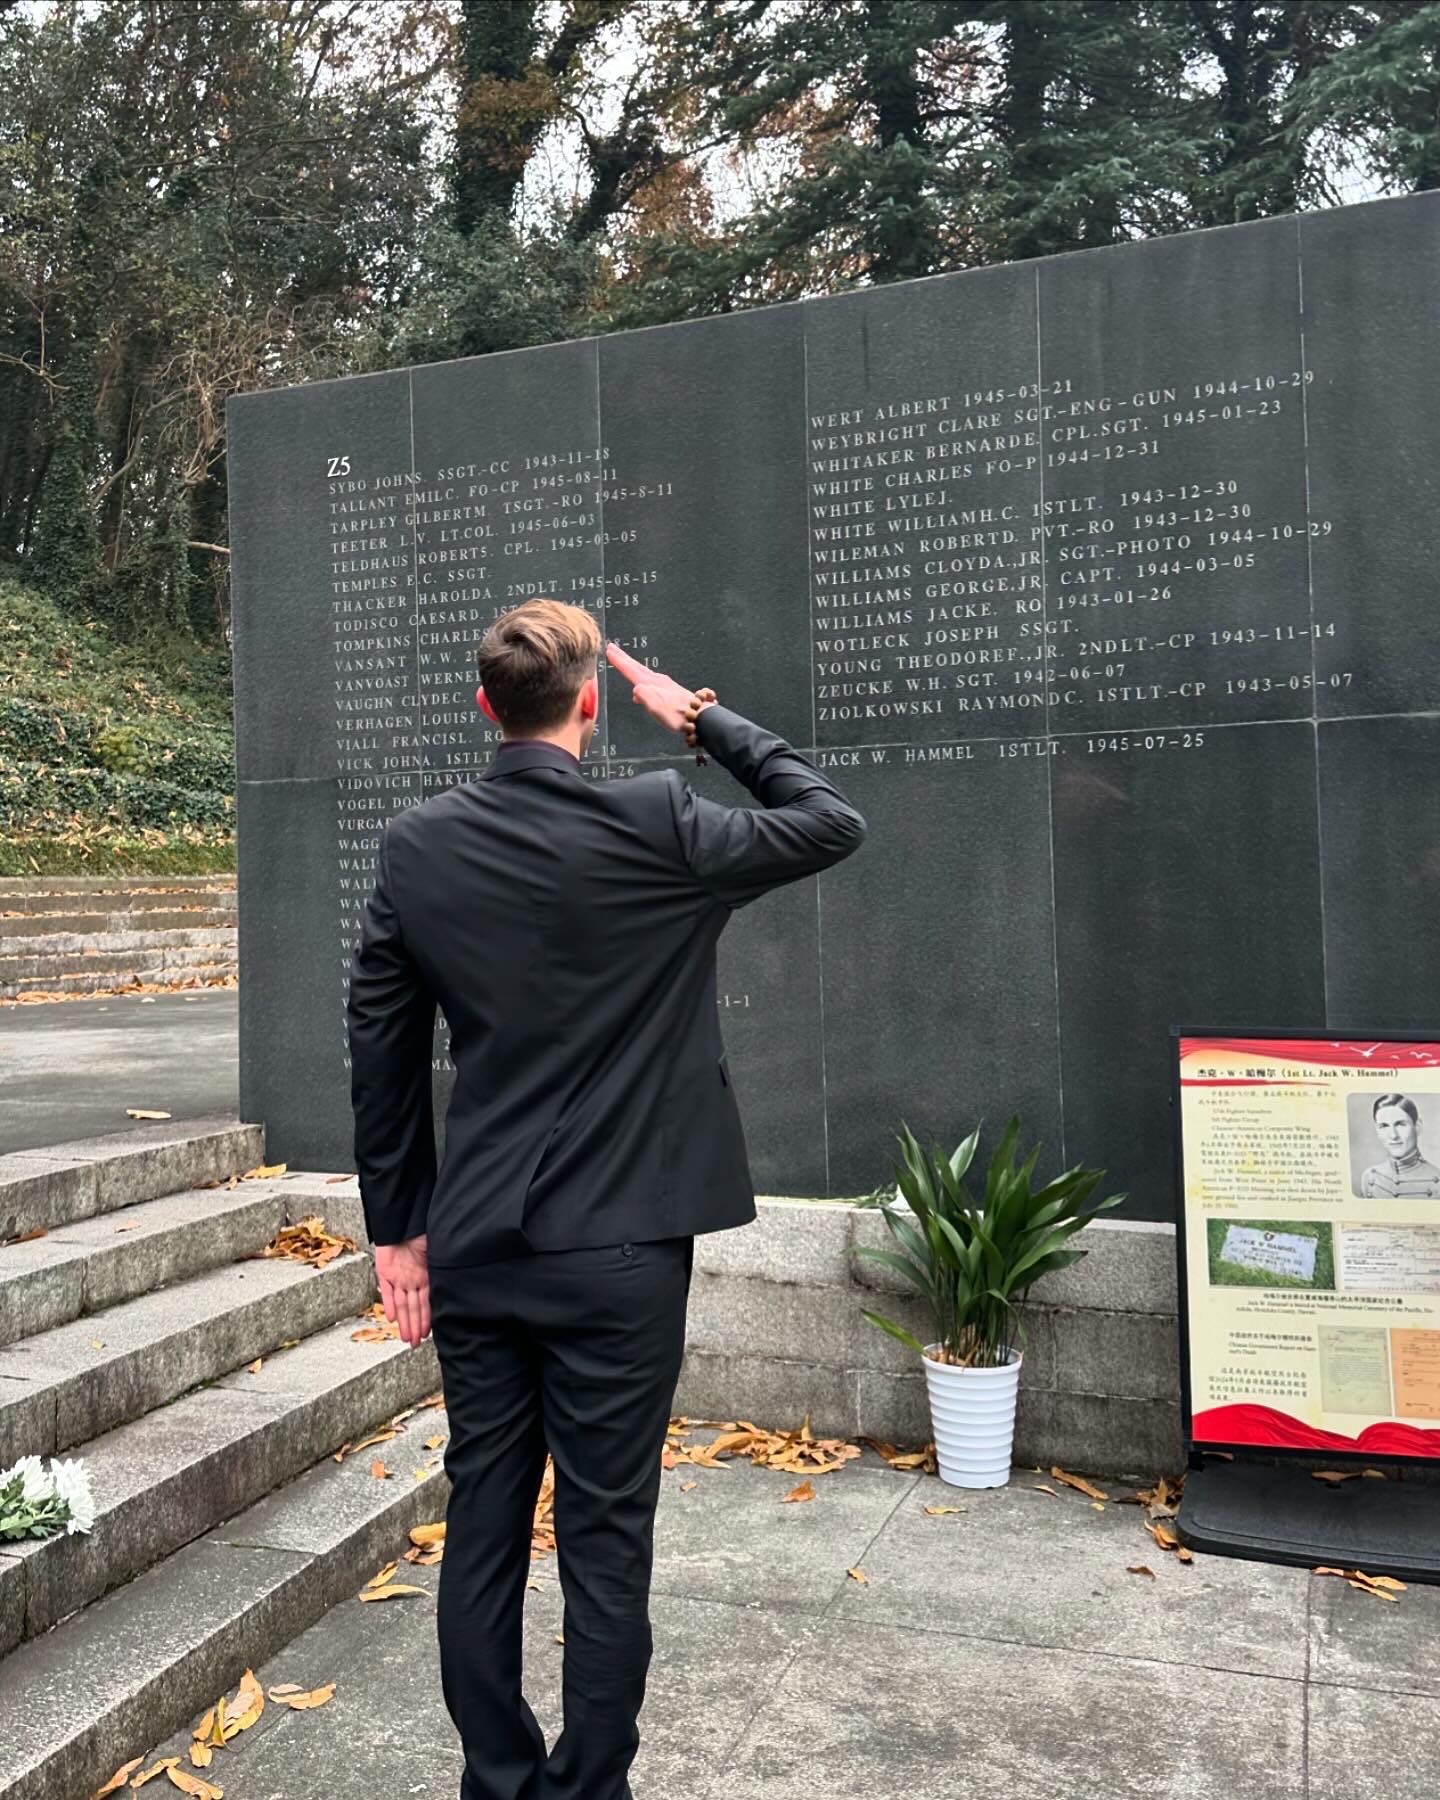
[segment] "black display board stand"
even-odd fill
[[[1188,1473],[1176,1529],[1183,1544],[1196,1551],[1308,1567],[1360,1568],[1368,1574],[1389,1574],[1405,1580],[1440,1583],[1440,1484],[1359,1478],[1334,1485],[1315,1480],[1307,1468],[1242,1461],[1231,1462],[1205,1459]]]
[[[1180,1077],[1180,1039],[1293,1039],[1312,1034],[1245,1029],[1217,1030],[1176,1029],[1171,1034],[1171,1071],[1176,1169],[1178,1289],[1183,1432],[1189,1470],[1175,1527],[1182,1544],[1194,1551],[1296,1566],[1350,1569],[1440,1585],[1440,1467],[1388,1463],[1384,1479],[1362,1474],[1380,1459],[1332,1452],[1320,1463],[1313,1454],[1195,1443],[1193,1435],[1189,1296],[1186,1249],[1186,1195]],[[1416,1033],[1328,1033],[1396,1042],[1423,1041]],[[1334,1483],[1315,1479],[1314,1469],[1354,1470],[1355,1478]],[[1404,1469],[1414,1466],[1416,1479],[1404,1479]]]

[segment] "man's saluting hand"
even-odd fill
[[[683,726],[688,708],[695,697],[693,690],[684,687],[670,677],[641,663],[612,640],[606,643],[606,655],[612,667],[632,684],[632,699],[643,707],[651,717],[671,732],[679,732]]]

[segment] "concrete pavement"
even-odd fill
[[[810,1800],[1012,1800],[1020,1792],[1071,1800],[1431,1800],[1440,1752],[1440,1590],[1413,1587],[1391,1605],[1309,1572],[1209,1557],[1184,1566],[1146,1535],[1140,1508],[1036,1491],[1040,1475],[1018,1470],[1009,1489],[967,1496],[931,1477],[895,1473],[870,1452],[843,1470],[815,1478],[813,1503],[780,1504],[798,1478],[738,1462],[713,1470],[683,1466],[663,1476],[652,1605],[656,1643],[632,1784],[635,1800]],[[342,1602],[257,1672],[264,1685],[337,1686],[329,1705],[295,1714],[271,1702],[257,1725],[221,1751],[205,1774],[235,1800],[303,1800],[331,1792],[355,1800],[456,1795],[461,1768],[455,1733],[440,1697],[433,1596],[440,1571],[400,1567],[427,1595],[379,1603]],[[560,1727],[562,1600],[555,1558],[535,1564],[526,1615],[526,1691],[551,1743]],[[142,1766],[186,1749],[182,1735],[152,1749]]]
[[[126,1108],[164,1110],[177,1120],[236,1115],[238,1108],[237,990],[230,988],[0,1006],[0,1154],[121,1131],[135,1123],[126,1118]]]

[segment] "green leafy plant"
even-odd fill
[[[965,1183],[979,1140],[978,1126],[948,1157],[936,1143],[927,1153],[904,1122],[898,1135],[903,1159],[892,1166],[913,1218],[880,1200],[881,1189],[860,1204],[878,1205],[899,1252],[858,1246],[857,1253],[885,1264],[913,1283],[927,1298],[937,1323],[938,1360],[966,1367],[1001,1367],[1009,1361],[1020,1328],[1016,1309],[1035,1280],[1080,1260],[1087,1252],[1064,1246],[1100,1213],[1122,1204],[1124,1193],[1091,1199],[1105,1171],[1076,1165],[1037,1189],[1031,1185],[1041,1145],[1016,1166],[1021,1119],[1012,1117],[986,1171],[983,1199],[974,1202]],[[875,1311],[862,1308],[863,1317],[922,1355],[925,1349],[911,1332]]]

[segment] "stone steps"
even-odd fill
[[[407,1547],[407,1532],[417,1523],[443,1518],[449,1485],[438,1463],[425,1480],[416,1480],[409,1456],[392,1455],[393,1478],[376,1480],[368,1452],[337,1464],[330,1458],[183,1547],[134,1579],[11,1652],[0,1664],[0,1701],[6,1726],[0,1737],[0,1800],[84,1800],[123,1763],[197,1718],[249,1668],[272,1656],[338,1602],[353,1597],[371,1576]],[[418,1450],[417,1421],[425,1419],[424,1436],[445,1434],[445,1414],[427,1411],[406,1424]]]
[[[0,1241],[39,1228],[51,1230],[138,1203],[227,1180],[263,1163],[263,1128],[225,1118],[183,1122],[154,1122],[114,1134],[0,1156]]]
[[[413,1350],[394,1339],[364,1344],[353,1336],[376,1293],[371,1256],[348,1251],[321,1269],[255,1255],[283,1224],[320,1212],[340,1235],[364,1232],[355,1185],[296,1175],[201,1188],[263,1160],[259,1129],[214,1120],[196,1129],[163,1125],[0,1161],[0,1217],[46,1226],[47,1235],[0,1249],[0,1467],[25,1454],[82,1456],[97,1500],[94,1529],[0,1549],[0,1800],[85,1800],[122,1762],[196,1717],[249,1666],[267,1658],[404,1549],[411,1524],[444,1516],[443,1444],[426,1451],[424,1439],[446,1437],[444,1409],[424,1407],[402,1422],[398,1437],[336,1463],[332,1455],[440,1392],[433,1340]],[[392,1473],[377,1480],[370,1467],[378,1456]]]
[[[219,979],[235,975],[237,934],[233,876],[189,878],[141,877],[32,878],[0,880],[0,1000],[32,992],[74,993],[109,990],[139,983],[178,984],[192,978]]]

